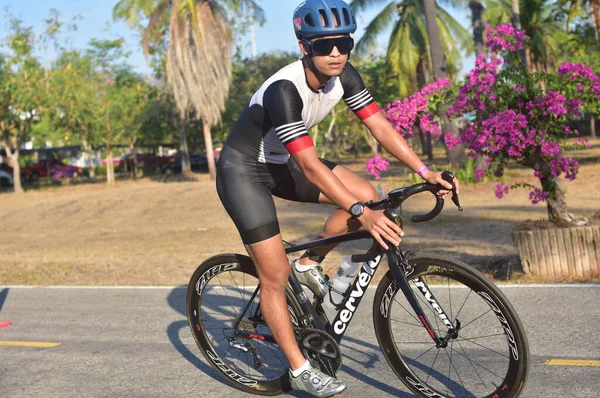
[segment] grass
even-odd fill
[[[0,283],[4,285],[185,285],[198,264],[208,257],[220,253],[245,253],[238,233],[218,200],[213,181],[205,174],[197,174],[190,177],[167,181],[159,178],[145,178],[134,180],[119,180],[112,188],[103,183],[56,186],[48,189],[28,189],[24,195],[15,195],[6,191],[0,193],[0,219],[3,227],[0,231]],[[404,246],[414,251],[445,255],[464,261],[498,281],[520,283],[543,283],[545,279],[523,274],[510,236],[516,225],[525,221],[546,218],[546,208],[542,205],[534,206],[529,203],[525,191],[515,191],[498,201],[494,195],[494,180],[480,183],[462,183],[461,188],[461,203],[466,211],[460,212],[448,201],[443,213],[430,223],[414,224],[407,221],[410,215],[430,210],[433,199],[428,198],[409,200],[404,209],[405,229]],[[600,186],[592,182],[600,180],[600,140],[595,140],[593,148],[576,153],[583,163],[578,179],[566,185],[569,210],[578,216],[589,215],[599,211]],[[296,243],[315,238],[332,210],[330,206],[295,203],[276,199],[283,239]],[[380,180],[373,181],[365,169],[366,158],[343,160],[344,166],[371,180],[385,192],[409,184],[411,179],[400,162],[393,162]],[[370,242],[362,241],[356,245],[344,244],[331,253],[323,265],[328,274],[334,273],[343,255],[354,254],[367,250]],[[506,180],[536,183],[529,170],[517,167],[508,170]],[[567,283],[591,281],[600,282],[598,274],[584,278],[549,280]],[[442,153],[436,153],[439,168],[443,167]],[[376,279],[382,276],[387,267],[384,263]]]

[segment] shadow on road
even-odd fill
[[[170,324],[167,328],[167,335],[174,348],[190,363],[205,374],[215,380],[229,387],[231,386],[224,382],[223,378],[210,366],[205,363],[182,342],[180,336],[181,333],[190,333],[188,323],[186,319],[178,321],[176,321]],[[167,299],[168,304],[176,311],[186,318],[185,309],[185,301],[186,287],[184,286],[172,290]]]
[[[4,303],[5,302],[9,292],[9,288],[6,288],[1,291],[0,292],[0,311],[2,310]]]
[[[187,320],[172,322],[167,329],[167,334],[174,347],[179,351],[182,356],[202,372],[225,385],[230,386],[219,374],[202,359],[193,352],[181,341],[180,333],[190,333]],[[345,341],[364,347],[370,351],[375,351],[368,355],[366,360],[352,357],[352,351],[364,355],[364,351],[344,344],[342,353],[346,362],[350,361],[356,363],[361,368],[373,368],[375,363],[382,358],[378,346],[363,341],[358,339],[346,336]],[[377,380],[350,366],[344,364],[342,368],[351,377],[391,395],[404,398],[412,397],[412,395],[398,389],[393,386]],[[186,318],[186,287],[182,286],[172,290],[168,296],[167,301],[170,307]],[[217,305],[212,309],[228,318],[236,315],[233,310],[242,304],[233,301],[232,296],[224,300],[214,300]],[[310,397],[304,392],[290,391],[287,395],[300,398]]]

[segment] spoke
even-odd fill
[[[492,311],[491,307],[489,310],[476,318],[466,324],[461,326],[461,330],[464,330],[464,328],[476,321],[487,314],[488,313]]]
[[[459,352],[455,350],[456,353],[466,358],[470,361],[478,366],[483,369],[492,374],[502,381],[504,378],[498,375],[494,372],[490,370],[476,361],[471,361],[467,355],[464,355]]]
[[[434,346],[433,346],[426,351],[417,357],[412,360],[415,361],[416,361],[421,357],[426,354],[434,348],[436,347]]]
[[[225,292],[225,296],[227,297],[227,305],[232,309],[233,313],[236,313],[236,311],[234,307],[230,304],[230,298],[227,292],[227,291],[226,287],[221,289]],[[221,286],[224,286],[221,281],[220,279],[220,275],[218,273],[216,276],[218,281]],[[239,312],[238,313],[239,315]]]
[[[408,344],[423,344],[430,345],[432,344],[432,340],[428,340],[430,341],[421,342],[417,342],[403,341],[394,341],[395,343]]]
[[[205,295],[204,293],[202,296],[203,298],[203,302],[206,298],[206,300],[211,307],[215,308],[214,312],[224,316],[228,318],[233,321],[235,320],[235,316],[228,315],[222,311],[215,310],[220,308],[220,306],[213,304],[211,300],[208,300],[208,297],[204,297]],[[222,295],[218,293],[214,287],[214,286],[210,285],[211,290],[212,289],[215,294],[215,296],[222,296]],[[233,309],[233,313],[237,315],[236,311],[233,307],[229,306]],[[205,291],[207,293],[206,288]]]
[[[457,343],[462,351],[463,351],[465,357],[469,362],[482,383],[485,387],[486,389],[488,388],[486,384],[481,377],[479,373],[473,364],[473,363],[466,353],[466,352],[458,340]]]
[[[403,321],[392,319],[389,320],[391,321],[406,324],[408,325],[417,327],[421,328],[425,327],[421,324],[414,324],[409,322]]]
[[[437,350],[436,355],[432,364],[430,368],[426,378],[425,382],[426,384],[428,380],[435,364],[439,355],[440,350]]]
[[[281,360],[280,355],[277,355],[272,346],[271,348],[271,344],[265,344],[269,349],[275,357],[284,368],[286,367],[286,364]]]
[[[202,303],[207,302],[209,306],[209,308],[215,308],[214,312],[217,313],[221,314],[230,318],[232,319],[234,318],[230,316],[225,314],[224,315],[222,311],[219,311],[215,310],[219,308],[219,306],[214,304],[210,299],[209,301],[209,294],[205,287],[205,289],[202,295]],[[212,285],[210,286],[209,286],[214,292],[216,296],[220,296],[216,291]]]
[[[394,302],[398,303],[412,318],[419,323],[420,323],[420,321],[413,313],[409,311],[395,298],[394,297]]]
[[[464,390],[467,391],[466,387],[465,387],[461,377],[460,376],[452,360],[452,353],[456,351],[452,348],[452,341],[450,344],[450,354],[449,356],[447,350],[445,347],[444,351],[448,357],[450,364],[449,362],[448,380],[452,380],[450,378],[450,373],[451,367],[455,372]]]
[[[233,282],[238,290],[240,297],[242,300],[244,305],[245,301],[244,296],[242,294],[240,290],[241,290],[238,285],[232,273],[232,271],[229,271],[229,273]],[[243,274],[245,278],[245,273],[243,273]]]
[[[474,290],[469,290],[469,291],[462,304],[454,319],[457,319],[459,315],[467,301],[470,295],[473,291]]]
[[[472,341],[469,339],[463,339],[460,341],[467,341],[471,342],[471,343],[488,350],[495,353],[508,359],[510,359],[511,358],[507,355],[505,355],[496,351],[492,349],[477,343],[477,342]]]
[[[450,320],[454,320],[452,310],[451,290],[450,287],[450,279],[448,276],[447,280],[448,290],[448,295],[450,310]]]
[[[505,336],[505,334],[503,333],[498,333],[496,334],[492,334],[483,336],[471,337],[465,337],[461,336],[457,339],[456,339],[457,341],[466,340],[472,340],[484,338],[489,337],[501,336]]]

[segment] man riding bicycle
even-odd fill
[[[238,229],[247,250],[256,267],[261,287],[260,309],[274,337],[290,364],[290,381],[292,388],[320,397],[329,397],[340,393],[347,387],[343,381],[332,378],[313,368],[301,352],[296,341],[287,307],[285,293],[291,268],[286,257],[272,195],[293,201],[330,204],[338,206],[326,222],[320,236],[328,238],[364,227],[387,250],[387,243],[399,245],[403,230],[380,211],[369,210],[363,203],[378,199],[377,193],[368,181],[336,163],[319,158],[307,130],[322,121],[342,98],[385,149],[428,182],[452,189],[439,172],[430,171],[380,112],[358,72],[348,61],[354,42],[350,36],[357,28],[355,15],[343,0],[307,0],[299,5],[293,15],[293,24],[303,58],[280,70],[267,80],[253,96],[229,135],[220,156],[217,169],[217,190],[222,203]],[[308,250],[293,267],[300,281],[310,285],[310,274],[307,270],[313,269],[333,247],[317,250]]]

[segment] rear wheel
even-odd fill
[[[434,256],[409,258],[413,271],[408,276],[411,287],[438,336],[445,337],[451,329],[457,329],[456,335],[449,337],[447,348],[438,348],[416,315],[389,270],[378,286],[374,302],[374,325],[379,344],[390,366],[407,387],[419,397],[517,397],[525,384],[529,362],[529,351],[524,329],[514,309],[504,295],[496,286],[477,271],[461,262]],[[449,319],[444,320],[436,309],[441,307]]]
[[[236,254],[225,254],[212,257],[201,264],[192,276],[187,291],[187,312],[189,324],[195,340],[209,364],[229,382],[239,389],[250,393],[262,395],[278,395],[290,389],[288,375],[289,364],[286,358],[275,342],[259,310],[260,295],[259,282],[254,265],[249,257]],[[288,310],[293,323],[298,326],[300,310],[292,294],[287,292]]]

